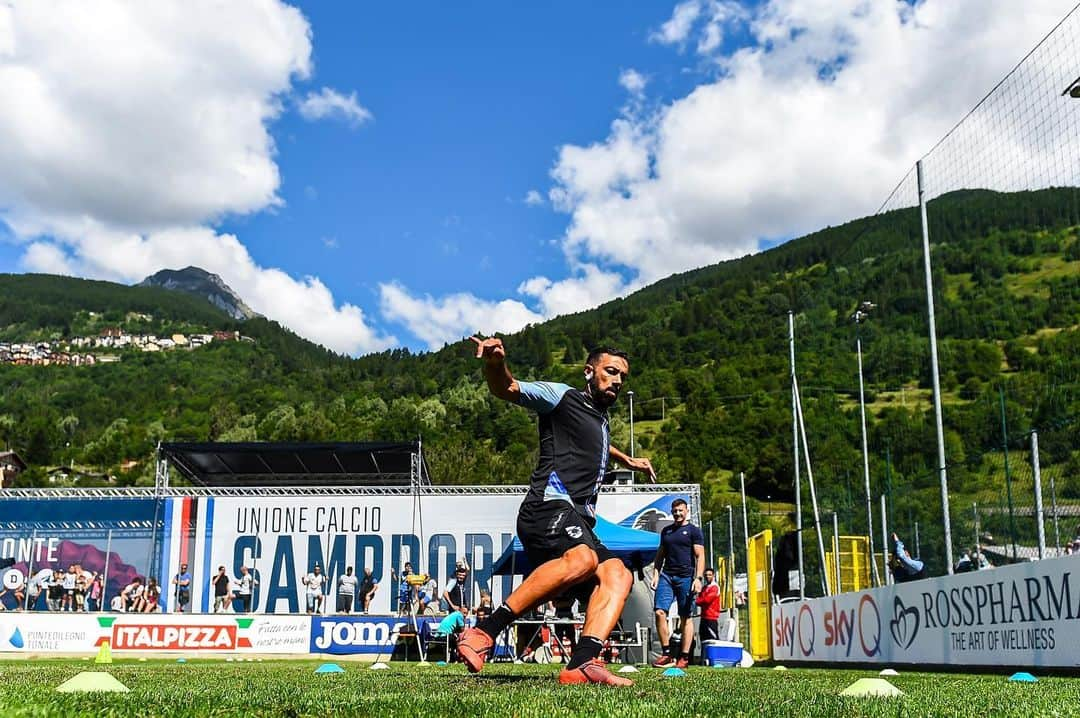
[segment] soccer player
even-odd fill
[[[495,396],[536,411],[539,416],[540,449],[538,465],[532,475],[530,489],[518,512],[517,533],[535,569],[489,618],[463,633],[457,647],[460,656],[470,672],[480,672],[498,634],[520,616],[576,587],[587,589],[588,604],[582,636],[571,660],[558,675],[562,684],[594,683],[619,686],[633,685],[631,681],[611,673],[599,657],[602,647],[619,618],[632,586],[632,576],[621,560],[601,543],[594,533],[597,497],[610,459],[634,470],[647,472],[654,482],[655,474],[649,459],[630,457],[609,444],[608,410],[617,399],[630,370],[626,353],[604,348],[590,351],[584,369],[586,385],[582,391],[560,383],[516,381],[508,369],[502,339],[473,337],[488,387]]]
[[[701,591],[705,560],[703,535],[700,529],[689,522],[688,507],[685,500],[678,498],[672,502],[673,523],[662,529],[651,581],[655,590],[654,605],[658,637],[663,653],[652,665],[657,668],[675,663],[676,667],[682,669],[688,666],[690,649],[693,643],[694,631],[692,616],[695,595]],[[681,647],[677,660],[673,660],[670,654],[670,630],[668,622],[668,611],[675,602],[680,619]]]

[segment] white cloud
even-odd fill
[[[527,206],[539,206],[545,203],[544,197],[537,189],[530,189],[526,194],[523,201]]]
[[[606,272],[591,264],[581,265],[576,273],[565,279],[554,281],[542,276],[535,277],[525,281],[518,288],[519,293],[534,298],[540,306],[543,316],[547,318],[584,311],[600,304],[612,298],[632,291],[641,285],[628,285],[620,274],[613,272]]]
[[[720,48],[724,39],[724,26],[735,21],[746,20],[749,16],[749,11],[741,4],[733,0],[686,0],[675,6],[671,17],[657,30],[651,33],[650,38],[653,42],[668,45],[675,45],[682,49],[693,34],[697,34],[696,52],[700,55],[707,55],[714,52]]]
[[[486,301],[467,293],[453,294],[436,299],[428,295],[416,297],[400,284],[392,282],[380,284],[381,308],[383,316],[392,321],[400,322],[432,349],[438,349],[447,343],[457,341],[470,332],[494,333],[515,331],[529,324],[542,321],[543,317],[527,308],[523,303],[514,300]]]
[[[621,71],[619,78],[619,83],[625,90],[633,95],[639,95],[643,93],[648,81],[644,75],[632,68]]]
[[[689,35],[702,10],[700,0],[687,0],[678,4],[675,8],[670,19],[661,25],[659,29],[650,35],[650,39],[658,43],[670,45],[684,43]]]
[[[359,104],[355,91],[346,96],[331,88],[324,87],[318,92],[310,92],[299,104],[298,108],[304,119],[313,120],[329,118],[339,118],[356,127],[374,118],[372,113],[366,108]]]
[[[650,116],[619,115],[605,139],[586,146],[562,146],[552,172],[554,205],[571,216],[561,244],[572,265],[590,263],[619,268],[634,282],[650,282],[679,271],[754,252],[762,239],[797,235],[874,211],[902,175],[1071,8],[1072,0],[1043,0],[1019,3],[978,0],[926,0],[916,5],[856,0],[772,0],[760,7],[748,25],[754,43],[730,55],[715,57],[723,71]],[[668,44],[696,41],[699,48],[716,49],[708,29],[716,3],[681,3],[655,37]],[[730,13],[716,31],[748,18]],[[546,284],[539,282],[530,294],[542,299]]]
[[[28,269],[134,282],[160,269],[198,265],[221,275],[254,309],[335,350],[353,352],[381,349],[395,341],[370,329],[358,307],[337,304],[318,278],[293,279],[280,270],[258,266],[237,238],[209,228],[224,215],[250,213],[279,205],[280,178],[268,125],[279,115],[294,80],[308,77],[311,70],[311,30],[301,12],[276,0],[236,0],[226,3],[203,0],[144,3],[68,0],[45,3],[30,0],[0,3],[0,219],[26,248],[20,263]]]

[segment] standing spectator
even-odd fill
[[[441,597],[446,602],[449,612],[460,612],[465,615],[470,604],[468,597],[468,569],[463,565],[458,565],[453,576],[449,581]]]
[[[74,599],[74,610],[78,612],[85,612],[86,608],[85,603],[89,585],[86,577],[80,567],[76,566],[76,581]]]
[[[69,565],[67,572],[63,576],[63,589],[62,610],[71,611],[73,610],[77,576],[76,575],[74,565]]]
[[[715,571],[711,568],[707,568],[704,574],[705,585],[695,602],[701,609],[700,627],[702,641],[711,640],[719,640],[719,619],[721,608],[721,600],[720,589],[715,579]]]
[[[225,565],[220,565],[218,571],[218,573],[210,578],[209,585],[214,589],[214,602],[213,613],[219,613],[227,612],[231,607],[230,578],[227,574]]]
[[[300,580],[306,589],[306,605],[308,614],[318,613],[322,613],[322,602],[326,578],[321,572],[320,564],[316,563],[311,571]]]
[[[62,572],[58,570],[54,570],[50,579],[46,586],[46,599],[47,609],[52,612],[59,612],[62,606],[63,590],[63,579]]]
[[[351,613],[357,589],[358,582],[357,578],[353,573],[353,567],[348,566],[344,575],[339,576],[337,590],[337,612],[347,614]]]
[[[411,612],[412,594],[412,587],[408,581],[408,577],[413,573],[411,562],[405,562],[399,578],[398,593],[398,603],[399,615],[407,615]]]
[[[258,585],[258,581],[254,579],[253,573],[243,564],[240,569],[240,576],[235,580],[238,586],[237,595],[241,605],[240,612],[247,613],[251,612],[254,585]]]
[[[440,604],[438,596],[438,585],[434,576],[429,576],[424,584],[419,590],[417,596],[417,612],[426,615],[438,615],[440,612]]]
[[[902,583],[926,578],[925,564],[920,560],[911,557],[909,552],[905,548],[903,543],[894,532],[891,537],[893,544],[893,554],[889,562],[889,567],[896,583]]]
[[[94,612],[100,611],[102,606],[103,590],[103,580],[101,575],[95,574],[90,585],[88,600],[88,610]]]
[[[176,602],[176,609],[178,613],[182,613],[186,611],[191,599],[191,590],[192,576],[188,570],[188,564],[184,563],[180,565],[180,571],[173,577],[172,582],[174,587]]]
[[[358,592],[359,610],[365,614],[369,613],[371,603],[378,588],[378,581],[374,578],[371,567],[364,567],[364,575],[359,584]]]
[[[654,606],[658,635],[663,653],[653,664],[654,668],[674,664],[681,670],[689,665],[689,655],[694,639],[692,616],[695,595],[701,591],[704,571],[704,541],[702,531],[690,522],[687,502],[680,498],[672,502],[673,523],[662,529],[659,548],[654,563],[652,585],[655,590]],[[680,621],[681,645],[677,660],[672,658],[670,642],[671,634],[667,613],[675,602]]]

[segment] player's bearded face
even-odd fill
[[[624,358],[608,355],[603,355],[596,361],[596,365],[592,367],[591,377],[588,381],[589,392],[595,402],[601,406],[608,407],[615,403],[621,391],[622,385],[628,374],[628,364]]]

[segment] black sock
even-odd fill
[[[494,639],[512,623],[518,616],[508,607],[507,603],[503,603],[487,618],[477,624],[477,629],[481,630]]]
[[[670,658],[671,653],[671,649],[670,645],[665,645],[662,649],[662,655],[665,656],[669,656]]]
[[[575,648],[571,659],[567,666],[567,670],[578,668],[593,659],[598,658],[603,647],[603,641],[591,636],[582,635]]]

